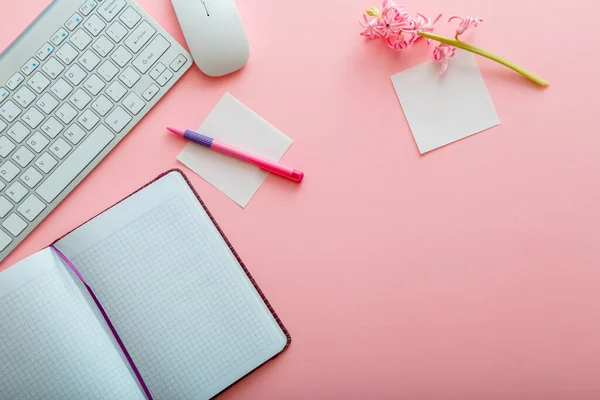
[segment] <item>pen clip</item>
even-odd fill
[[[266,166],[260,166],[260,169],[264,170],[271,173],[291,180],[298,183],[302,181],[305,175],[301,172],[294,170],[293,171],[291,175],[283,173],[277,170],[272,169]]]

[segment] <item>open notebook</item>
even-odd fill
[[[146,399],[148,390],[153,399],[200,399],[211,398],[283,350],[291,338],[239,258],[181,172],[170,171],[57,241],[54,246],[74,265],[93,292],[118,335],[114,335],[96,303],[84,284],[53,248],[46,248],[0,273],[0,398],[91,399]]]

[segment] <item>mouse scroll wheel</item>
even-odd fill
[[[207,16],[210,16],[206,2],[206,0],[202,0],[202,3],[205,9]]]

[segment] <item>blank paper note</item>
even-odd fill
[[[274,161],[279,161],[291,145],[292,140],[257,114],[231,95],[226,93],[199,128],[198,132],[230,145]],[[241,206],[245,207],[267,177],[269,173],[253,165],[216,152],[194,143],[188,143],[179,155],[178,160],[214,186]]]
[[[391,79],[419,150],[422,154],[495,126],[500,122],[476,62],[475,56],[468,52],[458,51],[455,57],[449,61],[449,66],[444,75],[440,75],[440,64],[435,61],[428,62],[408,70],[392,76]]]

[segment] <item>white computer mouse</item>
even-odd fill
[[[172,0],[173,6],[194,60],[201,71],[210,76],[220,76],[228,74],[237,70],[244,66],[249,56],[249,46],[247,36],[238,10],[234,0]]]

